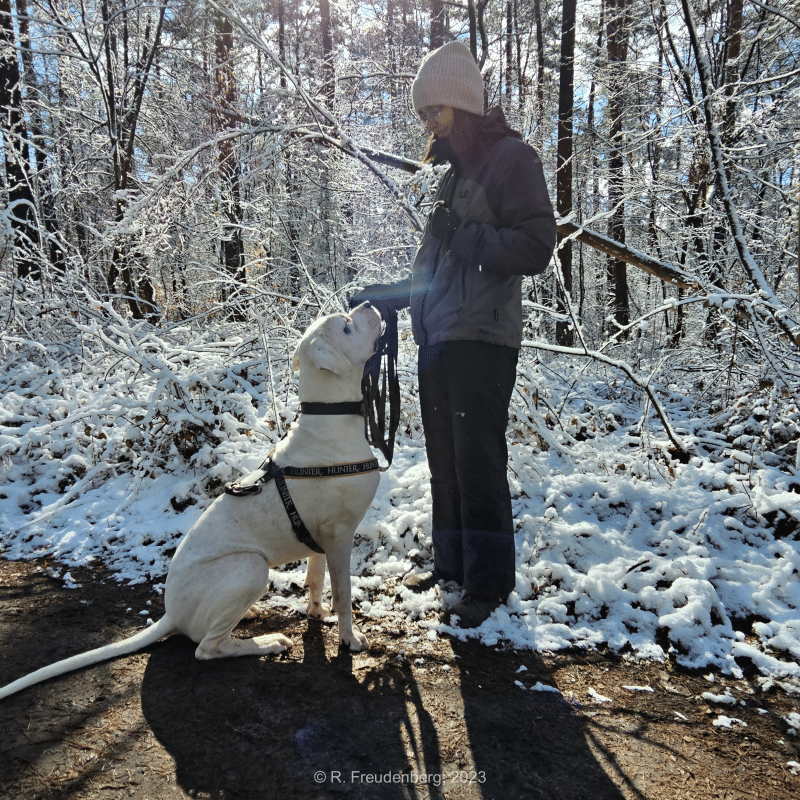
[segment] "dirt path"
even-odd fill
[[[211,798],[267,800],[274,798],[444,798],[448,800],[577,800],[788,799],[800,796],[800,779],[786,764],[800,761],[800,735],[789,735],[785,715],[800,711],[800,699],[774,690],[763,695],[754,682],[690,675],[661,664],[634,664],[597,654],[547,657],[440,638],[431,641],[417,628],[395,630],[361,621],[372,642],[368,652],[350,655],[338,652],[335,627],[272,612],[247,626],[248,635],[279,630],[294,638],[294,648],[278,657],[197,663],[190,641],[175,636],[140,653],[59,678],[0,702],[0,797],[12,800],[100,798]],[[121,587],[101,571],[72,570],[81,588],[69,590],[45,573],[47,562],[0,562],[0,684],[53,661],[124,636],[141,625],[140,610],[161,616],[161,599],[146,586]],[[701,695],[729,691],[745,705],[716,706]],[[712,724],[722,716],[739,719],[728,729]],[[538,683],[559,687],[561,693],[530,690]]]

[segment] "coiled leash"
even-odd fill
[[[390,307],[382,309],[385,326],[379,341],[376,353],[366,362],[362,379],[362,394],[366,408],[365,412],[368,443],[372,446],[378,448],[387,460],[387,467],[380,469],[384,472],[392,462],[395,436],[399,424],[400,412],[400,385],[397,371],[398,353],[398,310]],[[387,417],[387,399],[388,401],[388,420]]]

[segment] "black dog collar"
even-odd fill
[[[300,414],[319,415],[354,415],[365,416],[366,412],[366,404],[362,401],[352,401],[348,402],[329,403],[317,402],[301,402],[299,408]]]

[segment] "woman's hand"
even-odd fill
[[[453,233],[461,223],[461,221],[457,214],[442,201],[437,201],[433,207],[429,219],[429,229],[432,235],[444,243],[448,245]]]
[[[373,284],[365,287],[350,298],[349,304],[352,308],[368,300],[377,310],[385,320],[388,311],[396,311],[408,307],[410,303],[411,280],[409,279],[388,284]]]

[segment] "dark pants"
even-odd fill
[[[421,411],[429,465],[432,477],[434,568],[438,579],[455,581],[462,585],[466,593],[488,599],[505,599],[515,586],[515,545],[510,493],[506,472],[508,407],[515,382],[518,349],[476,341],[454,341],[431,347],[421,347],[419,353],[419,379]]]

